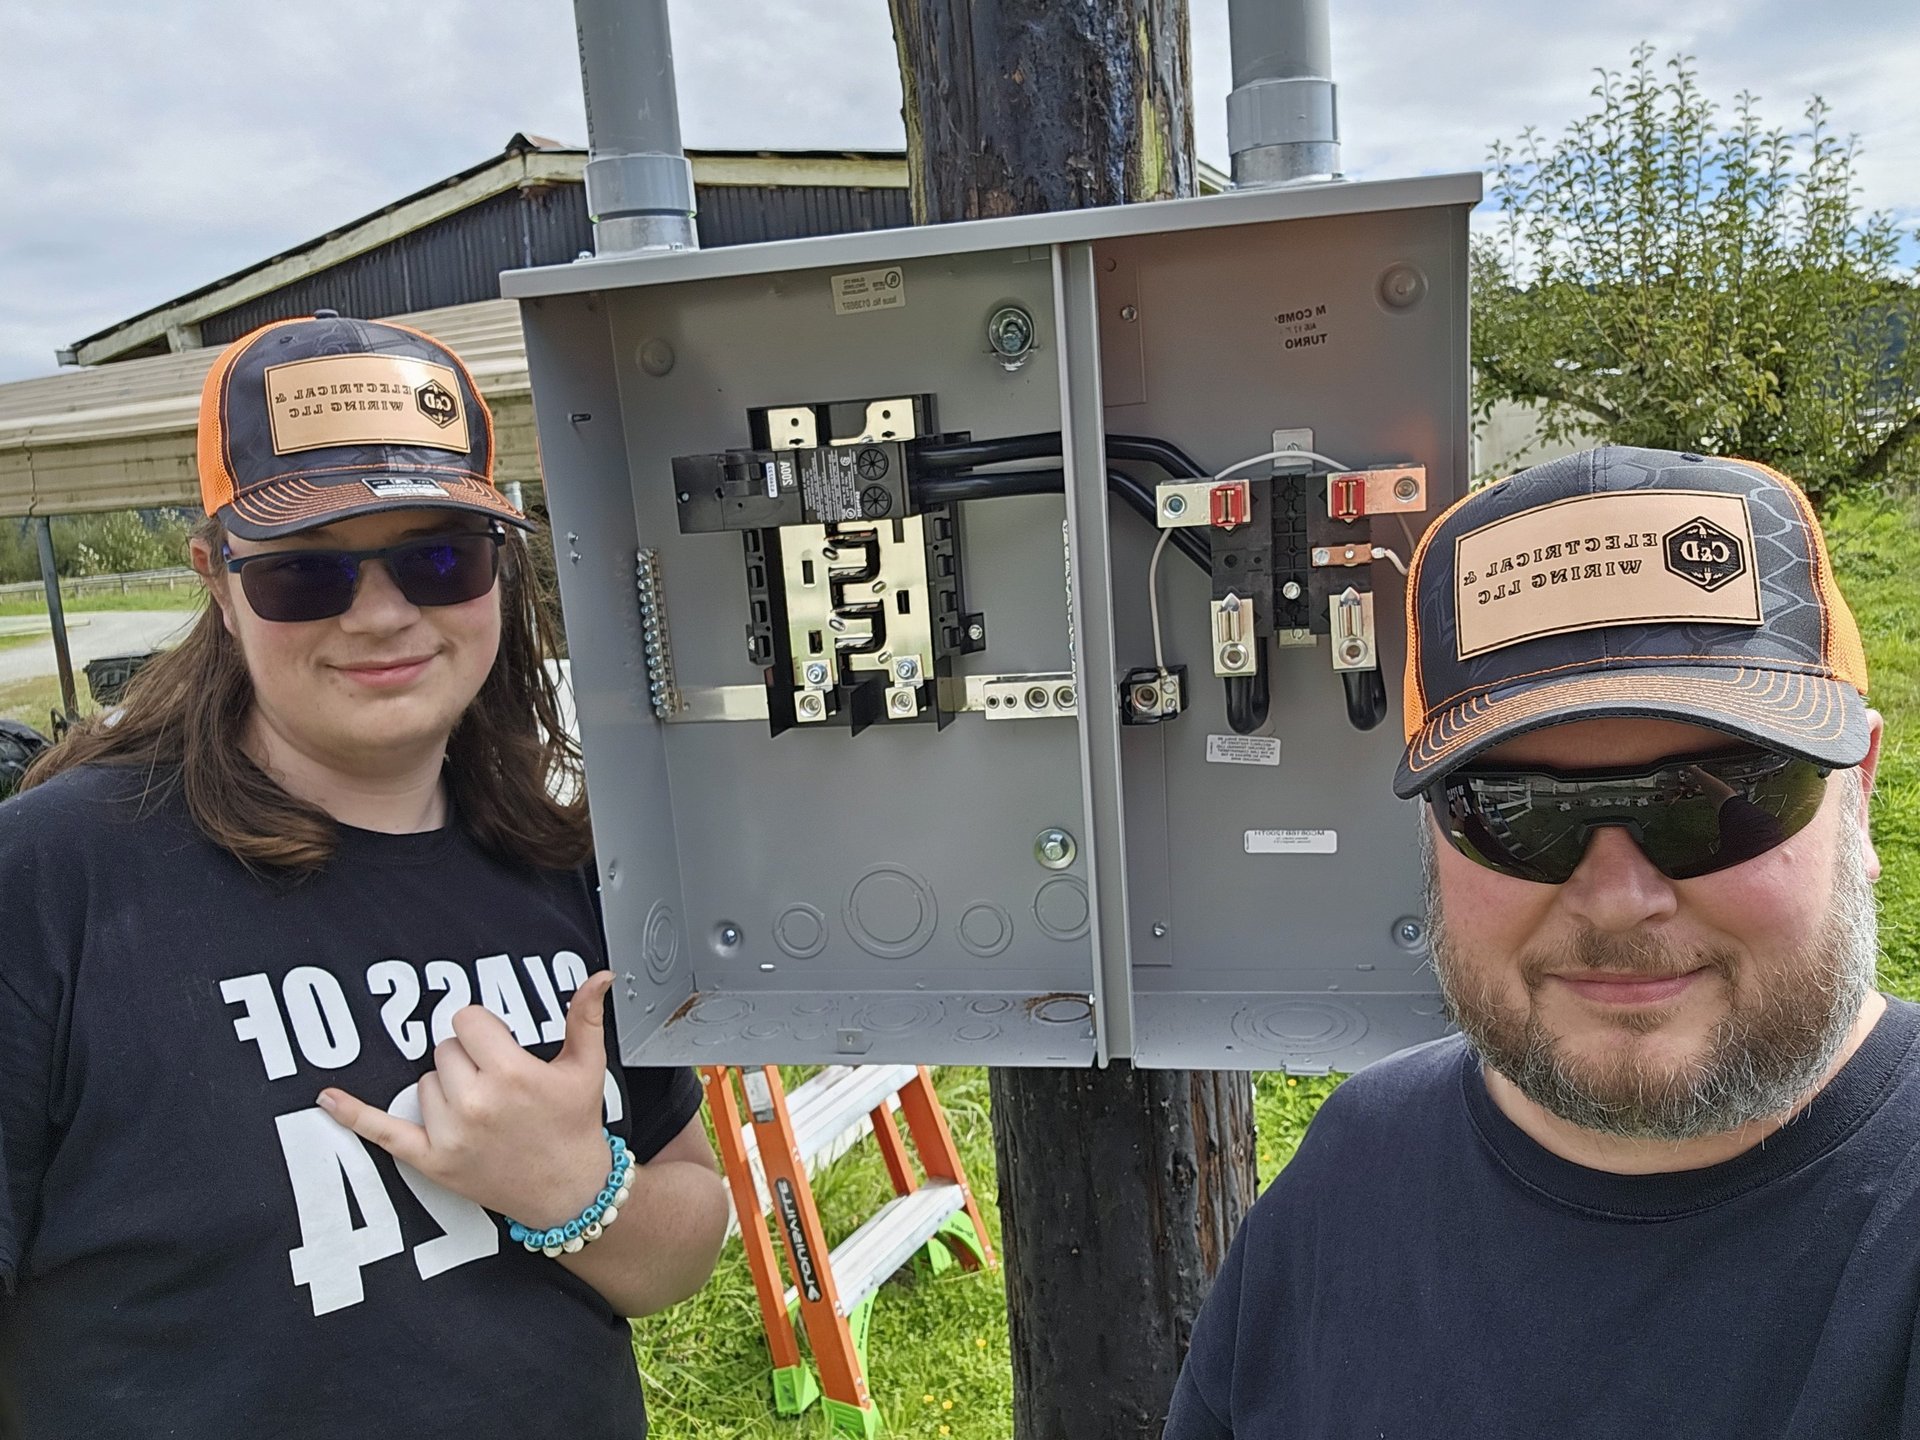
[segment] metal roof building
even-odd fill
[[[261,324],[327,307],[362,318],[395,318],[440,337],[467,361],[497,420],[496,472],[502,483],[539,483],[522,333],[516,304],[498,298],[502,270],[565,263],[593,247],[583,181],[587,151],[518,133],[499,155],[294,248],[78,340],[58,356],[67,370],[0,386],[0,518],[198,504],[195,432],[199,389],[221,346]],[[902,152],[690,152],[702,246],[707,248],[910,225],[907,160]],[[1227,176],[1205,163],[1198,167],[1202,192],[1227,189]]]
[[[498,274],[505,269],[567,262],[593,246],[582,181],[586,151],[516,134],[502,154],[295,248],[79,340],[59,358],[81,368],[0,386],[0,517],[198,504],[195,430],[199,389],[220,347],[262,323],[327,307],[365,318],[399,318],[444,340],[468,362],[497,419],[497,471],[502,482],[539,482],[518,307],[499,298]],[[703,247],[901,226],[910,223],[905,158],[900,152],[690,152]]]

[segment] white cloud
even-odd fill
[[[62,6],[10,7],[0,77],[0,380],[48,372],[55,348],[310,238],[492,155],[516,129],[581,140],[585,130],[570,6],[470,0],[403,6],[388,0],[338,0],[323,9],[258,4],[256,0],[151,0],[144,6],[70,0]],[[1595,67],[1624,65],[1637,39],[1695,54],[1707,92],[1726,102],[1742,88],[1761,94],[1768,119],[1793,125],[1808,94],[1824,93],[1840,127],[1863,137],[1862,185],[1869,203],[1920,219],[1920,11],[1875,0],[1700,0],[1545,6],[1538,0],[1481,0],[1446,6],[1402,0],[1339,0],[1333,37],[1348,172],[1367,177],[1478,168],[1490,143],[1533,123],[1552,134],[1584,109]],[[885,0],[674,0],[673,21],[684,135],[689,145],[722,148],[868,148],[900,145],[899,86]],[[1202,157],[1227,164],[1224,106],[1229,75],[1225,0],[1192,0],[1196,133]]]

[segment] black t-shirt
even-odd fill
[[[1764,1143],[1719,1166],[1637,1177],[1596,1172],[1558,1158],[1527,1137],[1490,1100],[1478,1061],[1457,1036],[1401,1054],[1353,1077],[1330,1096],[1293,1161],[1249,1213],[1199,1319],[1165,1432],[1166,1440],[1438,1440],[1855,1440],[1920,1436],[1914,1324],[1920,1299],[1920,1055],[1920,1008],[1894,1000],[1870,1037],[1803,1113]]]
[[[197,832],[177,794],[143,800],[144,771],[75,770],[0,806],[0,1437],[199,1437],[302,1440],[356,1436],[640,1438],[647,1430],[628,1323],[562,1265],[516,1246],[489,1212],[436,1186],[331,1120],[314,1102],[326,1085],[403,1114],[454,1012],[471,1001],[487,1005],[543,1060],[559,1052],[567,996],[606,961],[590,875],[522,869],[487,857],[458,828],[401,836],[346,829],[334,860],[300,882],[261,880]],[[700,1088],[689,1070],[623,1069],[609,1029],[608,1126],[646,1160],[698,1113]]]

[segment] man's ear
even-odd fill
[[[1881,873],[1881,866],[1871,835],[1871,819],[1870,800],[1874,784],[1884,731],[1884,718],[1879,712],[1869,709],[1870,737],[1867,755],[1857,768],[1861,819],[1860,832],[1866,874],[1870,880],[1877,881]]]
[[[222,622],[229,634],[235,633],[230,596],[225,582],[226,574],[209,540],[198,535],[189,540],[189,557],[191,566],[200,577],[209,594],[211,601],[220,612]]]

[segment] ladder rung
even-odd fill
[[[788,1111],[802,1164],[810,1174],[838,1159],[870,1131],[869,1113],[883,1103],[897,1109],[896,1093],[915,1078],[918,1068],[911,1065],[827,1066],[788,1094]],[[771,1202],[759,1154],[757,1133],[750,1123],[742,1128],[742,1141],[762,1215],[770,1211]],[[730,1221],[729,1236],[737,1231],[738,1218]]]
[[[805,1082],[788,1099],[796,1146],[805,1165],[812,1166],[815,1156],[845,1131],[857,1125],[876,1108],[886,1103],[917,1075],[916,1067],[909,1065],[878,1065],[854,1067],[831,1067],[843,1071],[809,1095],[809,1088],[829,1075],[827,1070]]]
[[[939,1231],[947,1219],[964,1208],[966,1198],[960,1186],[951,1180],[929,1179],[921,1188],[889,1201],[830,1253],[829,1265],[839,1299],[839,1314],[849,1315]],[[789,1287],[785,1301],[790,1308],[797,1300],[797,1290]]]
[[[872,1110],[891,1101],[898,1091],[916,1076],[916,1066],[829,1067],[808,1080],[788,1096],[788,1111],[802,1164],[811,1169],[819,1156],[850,1130],[849,1143],[865,1131],[864,1123]],[[743,1128],[744,1149],[758,1171],[758,1134],[750,1125]]]

